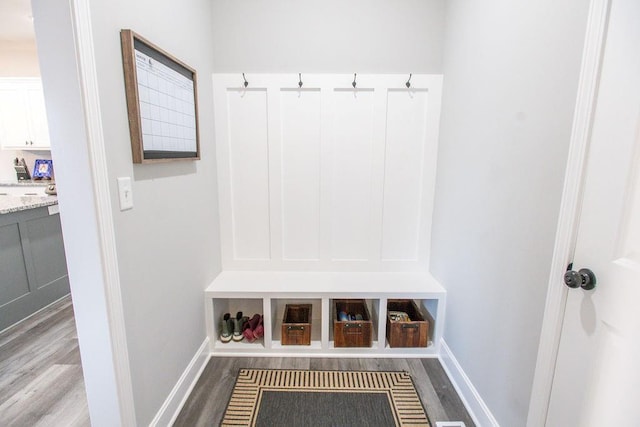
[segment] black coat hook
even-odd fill
[[[409,77],[409,78],[405,84],[407,88],[410,88],[411,84],[410,82],[412,75],[411,73]]]
[[[243,78],[244,82],[244,87],[246,88],[248,85],[249,84],[247,80],[246,81],[245,73],[242,73]]]
[[[354,73],[354,79],[352,83],[353,88],[356,88],[357,83],[356,82],[356,73]]]
[[[302,88],[303,84],[302,80],[301,79],[301,73],[299,73],[299,80],[298,84],[299,88]]]

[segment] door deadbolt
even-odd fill
[[[595,288],[596,284],[596,277],[594,273],[590,269],[584,268],[578,271],[570,270],[567,271],[564,276],[564,282],[568,287],[572,288],[576,288],[580,287],[585,290],[591,290]]]

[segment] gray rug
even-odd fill
[[[307,426],[430,426],[429,422],[409,374],[405,372],[361,372],[339,371],[275,370],[241,369],[222,422],[221,426],[285,426],[290,427]]]

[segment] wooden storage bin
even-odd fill
[[[312,304],[286,304],[282,325],[281,345],[311,345],[311,330],[312,308]]]
[[[333,321],[334,333],[334,347],[371,347],[372,343],[372,324],[367,306],[364,299],[354,299],[352,300],[334,300],[334,304],[335,312]],[[338,320],[338,314],[342,311],[356,315],[361,314],[364,320],[342,321]]]
[[[390,347],[427,347],[428,338],[429,323],[421,314],[413,300],[388,300],[387,305],[387,325],[386,336]],[[391,321],[389,311],[398,311],[407,313],[410,319],[408,322],[400,321]]]

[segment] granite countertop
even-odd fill
[[[21,181],[0,181],[0,186],[13,187],[27,186],[28,187],[36,186],[40,186],[44,187],[56,183],[51,180],[23,180]]]
[[[0,214],[4,214],[16,212],[24,210],[54,205],[58,203],[57,196],[8,196],[2,195],[0,198]]]

